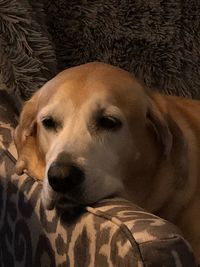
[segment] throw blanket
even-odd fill
[[[7,87],[10,93],[15,95],[17,104],[20,106],[22,101],[30,97],[34,91],[35,91],[54,75],[56,74],[56,61],[55,54],[46,29],[45,19],[43,11],[43,4],[38,1],[32,0],[33,1],[19,0],[0,0],[0,67],[3,80]]]
[[[159,90],[166,93],[174,94],[198,98],[200,97],[200,0],[166,0],[162,1],[158,0],[134,0],[130,1],[126,0],[73,0],[69,1],[63,0],[46,0],[45,3],[48,15],[49,23],[49,30],[53,36],[61,69],[82,63],[95,60],[107,62],[124,68],[132,72],[143,82],[148,86]]]
[[[83,63],[96,60],[105,62],[122,67],[131,72],[142,82],[151,88],[160,90],[162,92],[196,98],[200,98],[200,0],[153,0],[149,1],[143,0],[130,1],[126,0],[69,0],[0,0],[0,66],[2,75],[10,93],[14,94],[23,101],[28,98],[45,82],[58,72],[56,66],[57,62],[60,70]]]

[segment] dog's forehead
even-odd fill
[[[53,114],[59,117],[62,117],[75,114],[77,115],[81,115],[88,117],[92,114],[96,114],[96,112],[105,112],[113,114],[119,113],[119,109],[117,109],[117,102],[113,94],[111,94],[106,90],[94,90],[90,93],[82,88],[79,93],[75,93],[70,90],[66,90],[65,84],[64,86],[53,95],[48,103],[42,109],[42,114]]]
[[[58,103],[63,106],[66,104],[72,103],[76,108],[79,108],[87,103],[96,105],[103,103],[103,102],[108,104],[117,105],[120,109],[127,108],[128,104],[126,103],[134,103],[138,104],[143,97],[144,93],[143,89],[133,77],[127,72],[119,68],[114,67],[106,64],[98,63],[91,63],[68,69],[62,72],[53,79],[42,89],[41,96],[46,95],[48,99],[47,103]]]

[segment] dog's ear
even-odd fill
[[[37,125],[36,118],[38,110],[38,94],[36,93],[30,100],[26,102],[21,113],[19,123],[13,134],[14,142],[17,149],[18,158],[15,169],[16,173],[20,175],[26,172],[34,178],[39,179],[43,179],[45,165],[43,157],[40,152],[38,148],[37,137]]]
[[[160,143],[162,148],[163,156],[168,159],[170,154],[170,159],[176,173],[175,187],[180,187],[184,185],[185,181],[187,181],[188,173],[188,144],[183,132],[177,123],[170,114],[167,114],[160,109],[157,103],[152,101],[147,112],[147,116],[148,126],[153,131],[154,135],[159,143]]]
[[[147,126],[153,133],[155,137],[157,142],[161,145],[162,151],[162,155],[166,158],[168,157],[171,151],[172,147],[172,134],[169,128],[168,124],[167,119],[164,114],[160,111],[157,105],[152,101],[150,101],[149,104],[146,115],[147,122]]]

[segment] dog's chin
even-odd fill
[[[52,210],[53,209],[65,211],[73,210],[77,208],[81,208],[82,209],[86,207],[87,206],[93,205],[98,202],[106,198],[112,198],[119,195],[119,194],[122,190],[121,189],[121,183],[110,190],[94,190],[94,188],[87,190],[84,188],[79,187],[75,190],[71,191],[70,192],[65,194],[54,191],[48,183],[46,178],[44,181],[41,199],[43,204],[44,208],[48,210]]]
[[[56,195],[55,192],[53,197],[47,196],[47,195],[44,191],[43,189],[41,196],[41,201],[43,205],[46,210],[51,210],[55,208],[56,199]]]
[[[77,194],[73,194],[77,196],[76,197],[76,198],[68,194],[65,194],[59,193],[55,191],[48,186],[48,187],[45,188],[43,187],[41,198],[42,203],[45,209],[50,210],[55,209],[61,211],[67,211],[72,210],[76,208],[82,208],[90,204],[90,202],[85,200],[84,198],[79,191]],[[78,194],[79,197],[77,197]]]
[[[55,207],[56,209],[65,211],[67,210],[71,210],[77,207],[83,207],[87,205],[84,201],[78,201],[71,198],[65,195],[66,196],[60,195],[57,198],[57,199],[55,203]]]

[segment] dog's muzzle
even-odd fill
[[[83,182],[84,182],[85,178],[84,172],[82,171],[80,167],[72,163],[70,163],[55,161],[50,166],[48,172],[48,180],[49,184],[55,192],[62,193],[67,193],[74,190],[79,187],[80,187]]]

